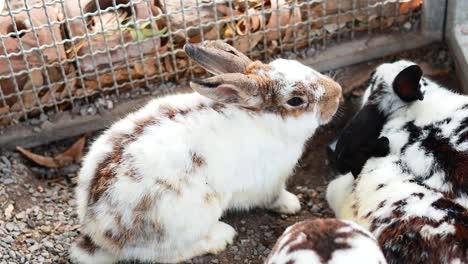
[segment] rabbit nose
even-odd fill
[[[342,91],[340,84],[339,84],[329,77],[324,75],[320,82],[324,86],[325,90],[325,93],[330,97],[336,98],[340,100],[340,102],[343,100]]]

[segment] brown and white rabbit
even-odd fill
[[[381,65],[377,68],[365,95],[365,102],[372,101],[377,104],[378,108],[386,117],[380,136],[389,138],[390,151],[386,157],[373,157],[367,160],[356,180],[350,173],[342,175],[330,183],[327,190],[327,200],[338,218],[352,220],[359,223],[374,234],[380,245],[388,263],[468,263],[468,97],[454,93],[423,77],[415,69],[400,82],[396,82],[396,76],[410,67],[415,68],[415,64],[408,61],[400,61]],[[399,85],[403,85],[405,94],[414,94],[413,99],[424,97],[422,101],[414,100],[410,103],[402,99],[395,89]],[[419,96],[417,89],[423,90]]]
[[[234,240],[236,231],[229,225],[218,220],[227,209],[248,209],[254,207],[264,207],[281,213],[292,214],[300,210],[299,198],[285,190],[285,182],[291,174],[302,152],[305,143],[319,126],[328,122],[337,111],[342,88],[331,79],[296,61],[279,59],[267,64],[251,60],[232,47],[220,41],[209,41],[185,46],[186,54],[216,76],[190,83],[195,93],[169,96],[153,100],[143,108],[116,123],[94,142],[84,160],[77,187],[78,212],[82,225],[81,236],[72,248],[71,257],[78,263],[109,263],[120,260],[136,260],[171,263],[183,261],[205,253],[218,253]]]
[[[357,224],[351,221],[332,219],[322,219],[318,218],[303,221],[295,224],[287,228],[281,237],[279,238],[264,264],[367,264],[385,264],[386,262],[382,252],[374,236]]]

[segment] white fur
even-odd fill
[[[77,187],[78,213],[83,224],[82,232],[90,236],[94,242],[111,256],[108,261],[128,259],[162,262],[179,262],[202,254],[219,252],[232,242],[236,233],[232,227],[218,220],[227,209],[248,209],[254,207],[266,207],[284,213],[295,213],[301,209],[298,198],[285,190],[285,182],[291,174],[303,150],[305,142],[311,137],[318,126],[329,121],[320,119],[319,109],[296,117],[284,117],[271,113],[253,114],[236,106],[226,105],[222,114],[209,107],[176,116],[171,120],[163,117],[158,124],[145,127],[144,131],[124,149],[125,157],[130,157],[114,168],[116,176],[106,193],[93,207],[96,217],[89,216],[88,196],[92,180],[99,165],[113,149],[112,138],[117,135],[132,135],[135,131],[135,124],[148,118],[162,116],[164,106],[180,109],[195,109],[199,104],[212,105],[213,101],[196,93],[169,96],[153,100],[143,108],[115,124],[94,142],[83,162]],[[144,213],[145,219],[159,223],[165,231],[161,240],[156,233],[136,243],[117,250],[104,235],[107,230],[119,232],[119,225],[130,228],[135,220],[135,209],[145,196],[157,197],[149,210]],[[294,61],[281,60],[270,63],[274,70],[264,74],[287,85],[281,86],[286,94],[293,83],[299,80],[308,84],[315,81],[322,75],[305,66]],[[95,263],[93,259],[83,257],[76,245],[72,253],[80,263]],[[204,164],[190,171],[193,165],[191,152],[203,158]],[[169,191],[159,184],[161,180],[176,187],[181,193]],[[132,167],[141,180],[135,180],[127,176]],[[215,198],[209,203],[204,200],[205,194],[213,194]],[[322,93],[325,88],[320,86],[316,93]],[[120,222],[116,222],[116,214],[120,215]]]
[[[74,247],[71,251],[70,253],[70,257],[73,262],[87,263],[104,264],[109,264],[114,262],[118,260],[116,257],[103,250],[100,250],[92,255],[82,249],[78,247]]]

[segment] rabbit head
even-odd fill
[[[268,64],[251,60],[231,46],[221,41],[206,41],[198,44],[186,44],[185,51],[190,57],[215,76],[200,80],[191,82],[191,88],[200,94],[220,103],[237,105],[237,106],[259,112],[279,114],[284,117],[291,116],[299,116],[306,113],[312,113],[318,117],[319,123],[327,123],[337,111],[341,94],[341,86],[330,78],[294,60],[278,59]]]
[[[394,63],[385,63],[376,68],[371,78],[370,83],[364,95],[363,101],[363,105],[370,104],[377,105],[379,110],[384,114],[388,114],[409,103],[424,99],[424,92],[422,84],[421,86],[423,72],[419,66],[412,62],[405,60],[401,60]]]

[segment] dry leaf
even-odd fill
[[[86,137],[82,137],[76,142],[72,146],[62,153],[54,157],[47,157],[33,153],[21,147],[17,146],[17,150],[34,162],[42,166],[50,168],[59,168],[67,166],[73,162],[77,162],[81,159],[86,140]]]
[[[205,33],[204,32],[204,36],[205,40],[213,40],[217,39],[219,35],[219,32],[218,27],[219,29],[223,28],[224,25],[221,22],[218,26],[214,26],[211,30]]]
[[[300,32],[298,31],[303,31],[303,26],[298,26],[296,25],[302,21],[301,11],[298,6],[292,11],[292,17],[290,21],[290,25],[286,30],[285,35],[283,39],[283,42],[287,43],[292,39],[294,38],[294,33],[295,31],[297,35]]]
[[[28,80],[25,84],[23,88],[22,100],[22,104],[21,105],[21,101],[17,101],[10,109],[14,112],[18,112],[22,110],[30,110],[36,105],[37,101],[37,95],[33,88],[34,87],[38,88],[44,85],[44,79],[41,71],[32,71],[30,74],[30,78],[28,78]]]
[[[270,54],[271,55],[276,53],[279,48],[279,44],[277,40],[272,40],[274,41],[271,41],[267,47],[267,54]]]
[[[354,7],[356,8],[354,10],[365,10],[365,12],[375,12],[376,7],[382,5],[386,5],[394,7],[392,2],[399,1],[397,0],[388,0],[384,1],[380,0],[356,0],[352,1],[340,0],[325,0],[327,1],[319,0],[315,0],[316,4],[312,6],[312,13],[314,14],[314,18],[318,17],[322,17],[324,15],[332,15],[340,13],[345,13],[346,11],[353,10]],[[323,13],[323,7],[327,8]]]
[[[249,10],[248,15],[249,15],[248,19],[249,19],[248,25],[247,24],[247,18],[244,18],[240,20],[239,21],[236,25],[236,30],[237,34],[242,35],[246,35],[250,32],[251,33],[256,31],[260,29],[262,24],[263,24],[263,16],[257,13],[259,12],[254,10]],[[249,27],[248,29],[247,26]]]
[[[267,35],[267,40],[272,40],[279,39],[280,35],[281,29],[278,29],[279,27],[284,26],[289,24],[290,18],[290,9],[288,8],[285,0],[280,0],[276,1],[272,1],[272,3],[271,7],[272,13],[268,22],[267,27],[266,25],[267,30],[271,30]]]
[[[426,62],[420,62],[422,63],[418,63],[418,64],[422,69],[425,75],[430,76],[439,76],[448,74],[450,71],[450,69],[446,67],[437,67]]]
[[[410,0],[406,2],[400,4],[400,13],[402,14],[406,14],[413,10],[417,9],[422,4],[422,0]]]
[[[134,74],[141,77],[144,76],[145,72],[145,68],[144,64],[140,63],[135,63],[133,66]]]
[[[0,115],[2,115],[6,114],[10,112],[10,107],[8,106],[3,106],[5,107],[0,107]]]
[[[240,51],[240,52],[245,53],[253,48],[263,39],[263,35],[261,34],[256,34],[258,35],[242,36],[238,36],[233,42],[233,46]]]
[[[27,157],[31,160],[40,165],[45,167],[52,168],[58,168],[59,166],[55,159],[51,157],[46,157],[39,155],[33,153],[22,148],[18,146],[17,145],[17,150]]]
[[[57,96],[55,94],[62,86],[62,84],[60,83],[56,83],[52,85],[52,88],[47,91],[40,99],[41,104],[47,104],[52,102],[52,98],[54,98],[54,96],[57,100]]]
[[[224,4],[217,4],[216,7],[217,12],[222,15],[224,16],[231,17],[239,16],[241,13],[237,10],[233,9],[228,6]]]
[[[67,165],[72,162],[80,161],[82,157],[83,153],[83,151],[86,141],[86,136],[82,137],[72,145],[72,146],[62,153],[56,156],[55,158],[58,162],[60,164],[63,166]]]
[[[224,31],[222,35],[222,36],[224,39],[228,38],[232,38],[234,35],[234,31],[231,25],[230,24],[226,24],[226,28],[225,26]]]
[[[168,56],[164,58],[164,63],[165,69],[168,74],[170,74],[174,73],[174,69],[172,63],[171,58],[172,57]]]
[[[74,77],[76,77],[76,71],[72,71],[67,77],[68,77],[68,81],[65,86],[63,90],[61,92],[59,97],[61,100],[65,98],[70,94],[71,95],[72,93],[76,88],[78,81],[78,79]]]
[[[201,74],[199,75],[204,74],[206,73],[206,70],[199,66],[195,66],[192,70],[195,74]]]

